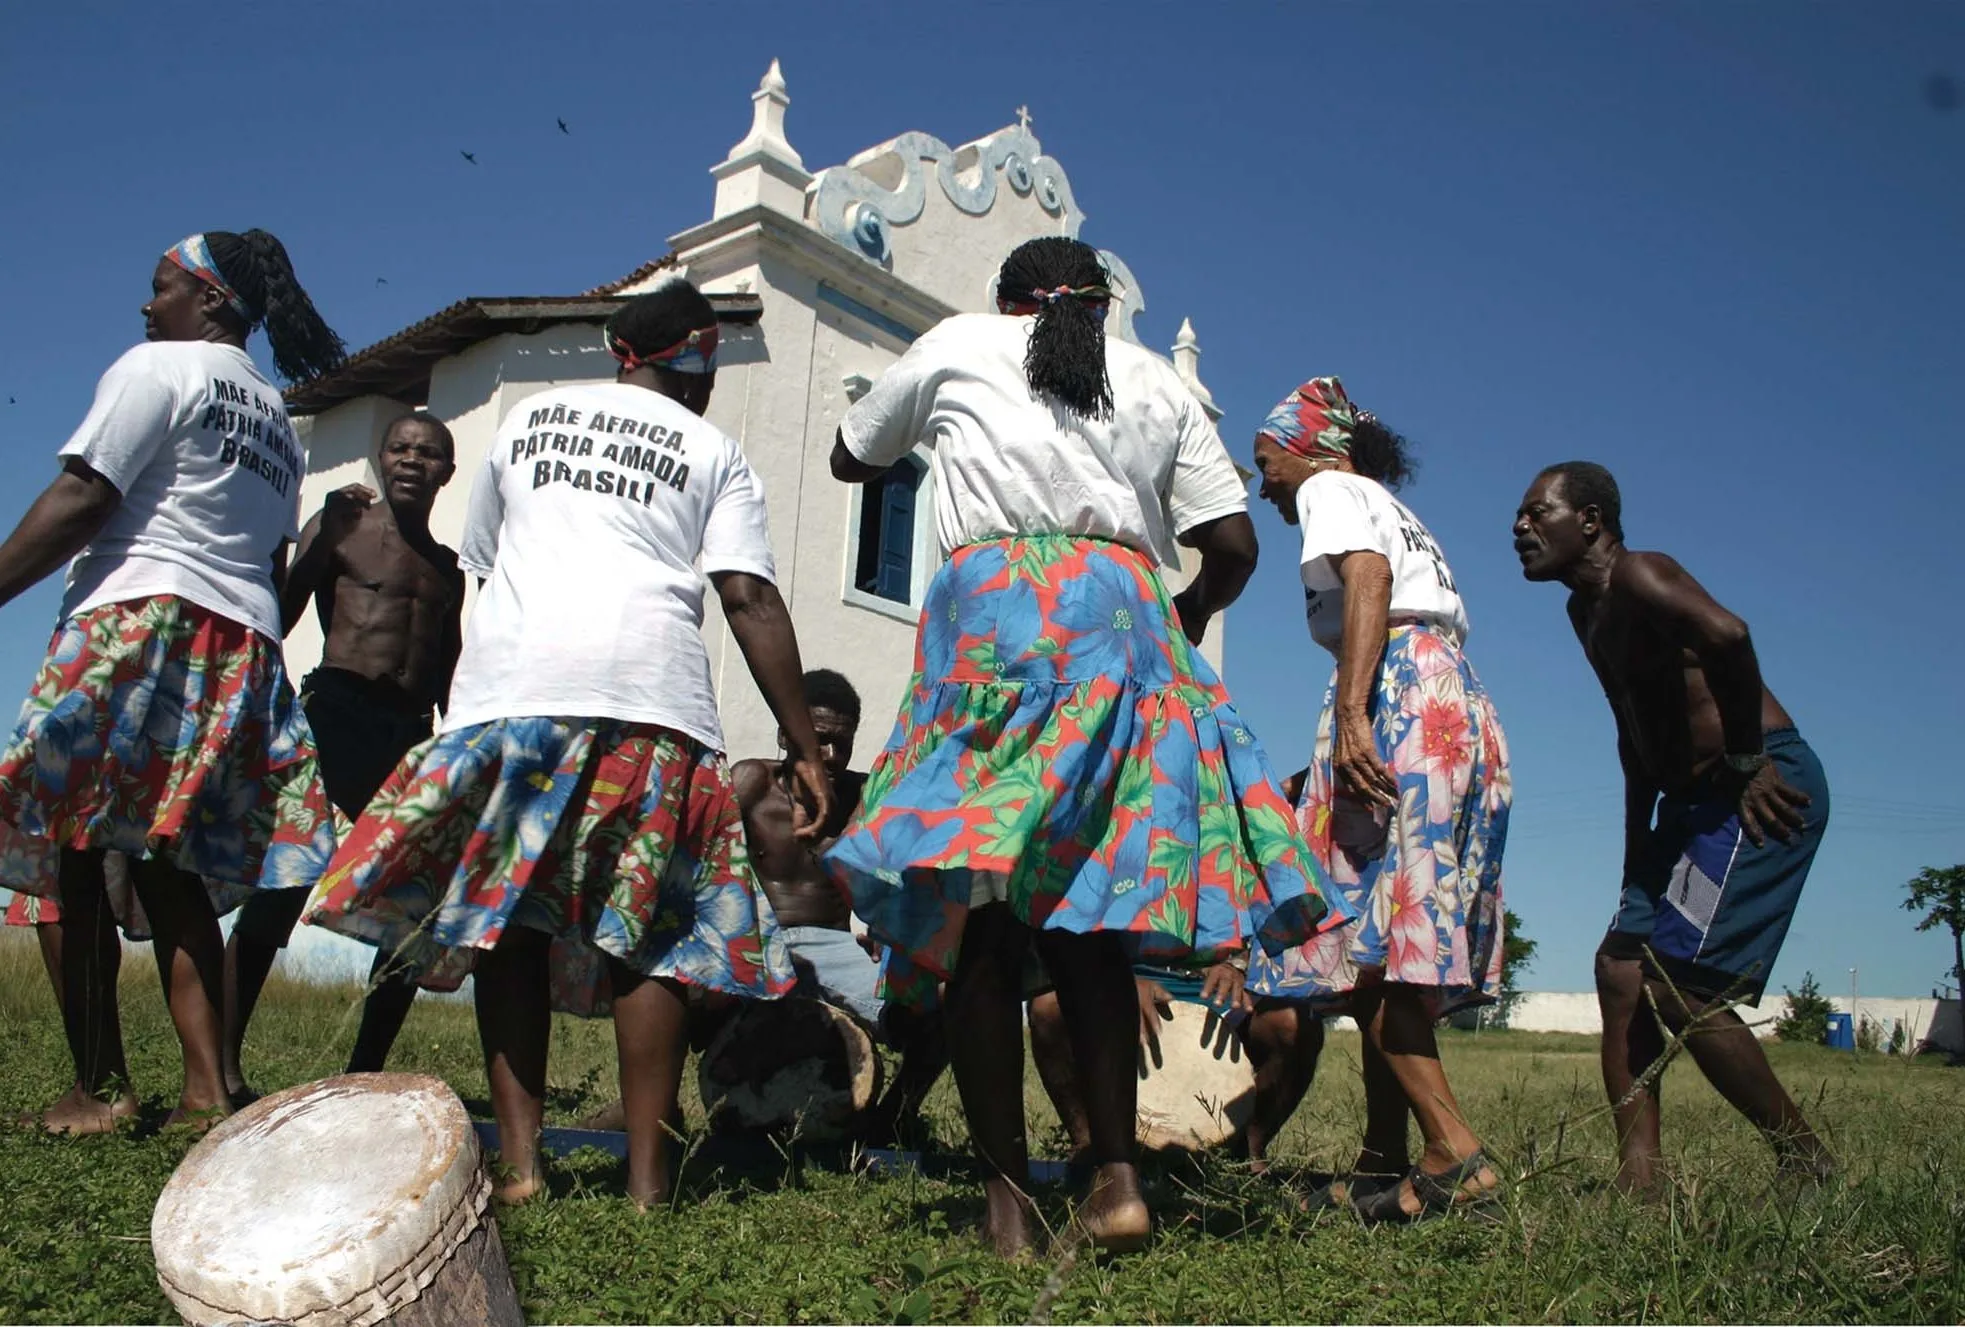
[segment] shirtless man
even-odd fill
[[[851,908],[840,890],[819,870],[818,857],[844,829],[859,805],[865,776],[848,768],[860,718],[860,698],[845,677],[829,669],[815,669],[804,674],[805,694],[833,788],[833,813],[815,840],[793,836],[793,801],[786,791],[791,775],[787,764],[754,759],[739,762],[732,769],[752,861],[774,909],[799,978],[794,994],[822,998],[852,1014],[902,1057],[894,1082],[864,1123],[860,1140],[876,1146],[891,1143],[904,1121],[912,1118],[947,1061],[939,1014],[884,1002],[875,991],[880,962],[850,930]]]
[[[1692,1028],[1684,1043],[1704,1075],[1772,1144],[1782,1172],[1820,1181],[1833,1173],[1833,1160],[1771,1070],[1760,1044],[1726,1001],[1758,1004],[1828,820],[1829,792],[1820,764],[1777,699],[1765,688],[1746,624],[1719,604],[1674,559],[1625,548],[1620,495],[1611,474],[1591,462],[1566,462],[1538,474],[1516,515],[1512,534],[1525,579],[1567,585],[1569,619],[1613,709],[1626,788],[1625,846],[1621,903],[1595,960],[1603,1022],[1602,1071],[1619,1132],[1618,1186],[1628,1192],[1651,1193],[1659,1180],[1660,1118],[1656,1083],[1637,1086],[1665,1046],[1651,1003],[1673,1035]]]
[[[302,700],[317,742],[322,780],[330,801],[354,820],[407,752],[432,734],[434,710],[444,706],[461,646],[460,620],[465,583],[453,550],[435,541],[427,525],[436,494],[454,475],[454,446],[448,427],[430,414],[414,414],[395,421],[384,434],[376,463],[383,494],[356,483],[335,491],[304,529],[282,593],[283,626],[290,632],[313,598],[326,639],[322,663],[302,683]],[[257,891],[242,909],[226,951],[226,1083],[236,1099],[250,1097],[239,1062],[245,1031],[263,984],[305,906],[309,890]],[[380,1071],[414,997],[414,980],[389,970],[387,952],[377,952],[369,992],[348,1072]]]

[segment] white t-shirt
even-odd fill
[[[1299,487],[1296,498],[1303,543],[1301,565],[1309,626],[1314,640],[1335,653],[1341,645],[1345,594],[1333,557],[1350,552],[1375,551],[1387,557],[1392,573],[1389,615],[1429,623],[1463,644],[1469,627],[1464,606],[1443,553],[1423,524],[1381,484],[1357,475],[1327,470],[1312,476]]]
[[[297,540],[301,481],[307,466],[280,395],[242,348],[200,341],[163,341],[137,345],[118,359],[100,379],[92,408],[58,455],[79,458],[121,492],[122,501],[99,533],[70,565],[61,610],[63,618],[106,604],[164,595],[180,597],[279,641],[283,637],[271,561],[283,540]]]
[[[965,313],[948,318],[918,340],[849,411],[840,429],[848,452],[870,465],[892,465],[919,443],[932,446],[937,532],[944,555],[961,545],[1019,534],[1061,533],[1104,537],[1137,548],[1164,565],[1178,563],[1174,536],[1216,518],[1246,510],[1246,487],[1210,421],[1170,365],[1141,348],[1108,336],[1104,346],[1116,410],[1108,421],[1081,417],[1033,391],[1022,365],[1035,318]]]
[[[473,486],[458,558],[464,570],[487,579],[470,617],[443,724],[447,732],[499,718],[537,716],[608,718],[671,727],[721,751],[723,743],[701,627],[706,573],[743,572],[776,582],[762,486],[735,441],[669,397],[627,384],[557,387],[529,398],[507,414]]]

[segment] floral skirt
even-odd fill
[[[1298,807],[1299,822],[1314,851],[1360,920],[1342,933],[1325,935],[1281,956],[1253,955],[1247,985],[1254,994],[1338,1005],[1358,986],[1381,981],[1424,987],[1436,1015],[1497,997],[1503,952],[1502,860],[1512,795],[1506,742],[1491,701],[1463,654],[1449,639],[1424,626],[1398,625],[1392,628],[1371,715],[1377,752],[1400,784],[1399,805],[1375,813],[1336,790],[1332,769],[1335,680],[1326,698],[1315,749]]]
[[[528,717],[495,720],[439,735],[411,750],[366,808],[310,899],[305,920],[386,948],[434,987],[460,983],[475,951],[492,949],[513,924],[554,936],[555,1005],[570,1012],[599,1013],[606,1007],[606,958],[642,973],[742,996],[779,996],[794,980],[790,959],[750,864],[735,792],[722,757],[685,735],[650,725],[603,719]]]
[[[227,912],[255,889],[312,886],[334,850],[336,824],[320,783],[311,733],[284,672],[280,646],[249,628],[174,596],[102,605],[63,621],[0,760],[0,821],[55,848],[112,850],[133,858],[157,858],[203,878],[218,910]],[[22,880],[25,891],[53,897],[53,870]]]
[[[59,900],[59,871],[60,849],[47,840],[31,837],[0,822],[0,886],[13,891],[4,915],[4,925],[20,927],[60,923],[62,915]],[[142,941],[150,938],[147,919],[130,880],[127,860],[119,853],[105,854],[105,882],[113,917],[127,940]]]
[[[1139,959],[1208,959],[1260,946],[1282,951],[1350,917],[1298,833],[1274,771],[1210,667],[1182,635],[1165,587],[1145,556],[1118,544],[1067,536],[1038,536],[971,545],[956,551],[929,589],[917,639],[914,679],[892,735],[870,771],[860,812],[824,860],[887,953],[881,991],[891,999],[920,1000],[953,971],[967,913],[1000,901],[1033,928],[1123,932]]]

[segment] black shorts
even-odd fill
[[[352,820],[357,817],[406,754],[433,734],[433,711],[405,707],[400,690],[345,670],[323,666],[310,673],[302,683],[301,701],[314,736],[321,779],[328,799]],[[234,934],[283,949],[304,910],[310,889],[257,890],[240,909]]]

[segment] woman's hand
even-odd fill
[[[1356,799],[1375,806],[1392,807],[1397,805],[1399,794],[1397,780],[1378,755],[1369,719],[1362,713],[1343,713],[1336,715],[1332,762],[1334,779],[1339,789]]]
[[[1203,1000],[1209,1005],[1225,1013],[1239,1012],[1252,1014],[1255,1000],[1246,992],[1246,972],[1231,962],[1223,961],[1206,970],[1201,992]]]

